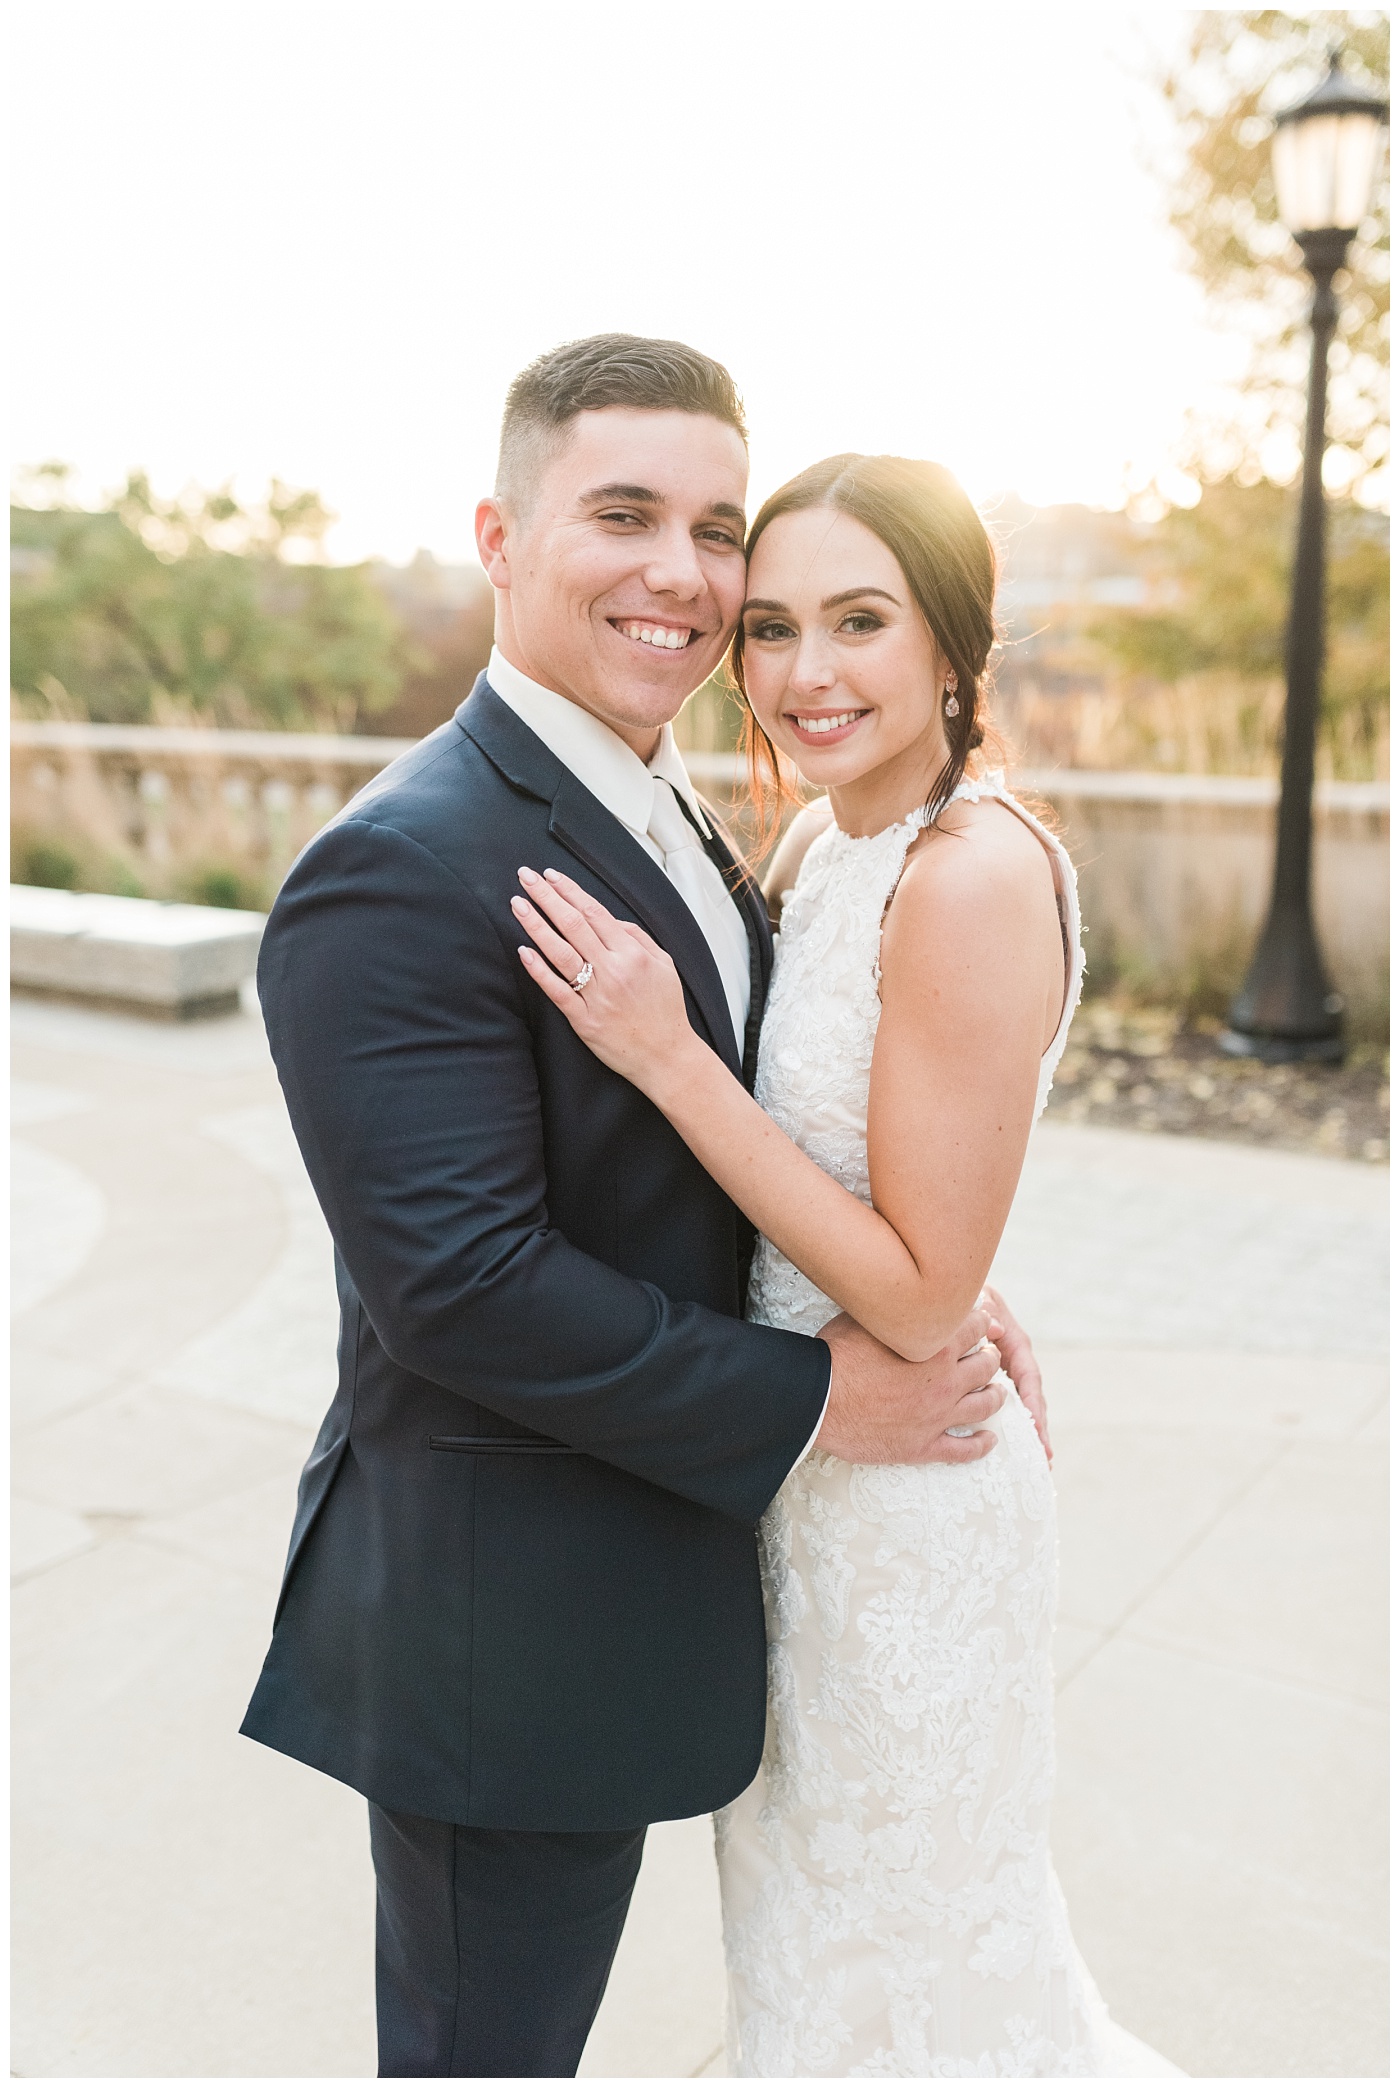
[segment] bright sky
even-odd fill
[[[64,458],[93,491],[140,464],[166,492],[192,480],[258,493],[271,475],[319,490],[339,516],[334,556],[472,556],[471,509],[491,483],[500,406],[510,376],[542,348],[604,328],[685,337],[732,367],[750,410],[757,496],[814,458],[845,448],[922,453],[950,464],[977,499],[1010,486],[1032,501],[1110,504],[1169,464],[1185,411],[1228,375],[1238,350],[1211,331],[1175,253],[1149,157],[1163,142],[1146,60],[1182,33],[1183,11],[903,5],[891,0],[509,0],[319,6],[304,0],[27,0],[13,9],[12,128],[18,159],[12,451],[18,463]]]

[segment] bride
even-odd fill
[[[934,464],[848,454],[810,468],[767,501],[749,535],[749,595],[732,653],[757,771],[776,785],[781,752],[825,795],[790,826],[769,878],[783,915],[753,1098],[692,1029],[670,957],[560,874],[521,874],[533,905],[516,909],[536,944],[521,960],[591,1050],[647,1094],[760,1232],[747,1316],[813,1335],[843,1310],[906,1358],[931,1357],[959,1327],[984,1285],[1079,994],[1083,966],[1074,873],[1063,847],[975,758],[984,736],[984,673],[994,634],[995,554],[979,517],[950,474]],[[1050,1857],[1056,1528],[1045,1419],[1011,1397],[986,1431],[985,1455],[961,1465],[854,1466],[814,1447],[770,1506],[760,1531],[770,1652],[768,1738],[757,1779],[716,1821],[731,2001],[730,2065],[748,2076],[1093,2075],[1176,2071],[1112,2024],[1076,1951]]]

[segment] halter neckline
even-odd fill
[[[939,808],[940,812],[957,800],[977,802],[985,795],[1004,800],[1012,796],[1006,785],[1004,770],[994,770],[975,778],[964,777]],[[880,840],[907,827],[923,828],[930,824],[927,803],[922,803],[900,818],[869,835],[851,834],[841,827],[833,812],[833,829],[845,842],[862,844]]]

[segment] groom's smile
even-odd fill
[[[653,617],[646,620],[614,618],[610,620],[616,630],[633,642],[671,650],[684,649],[699,635],[691,624],[671,625]]]
[[[540,459],[530,484],[481,505],[477,520],[483,563],[497,593],[497,643],[511,665],[602,718],[646,759],[660,729],[719,664],[739,614],[745,588],[744,509],[748,470],[747,450],[737,430],[709,414],[611,407],[578,414],[556,450]]]

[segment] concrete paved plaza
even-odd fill
[[[299,1467],[332,1389],[334,1317],[328,1242],[288,1130],[255,1012],[181,1029],[37,1002],[19,1004],[15,1022],[16,1945],[14,2069],[31,2076],[365,2076],[373,2073],[371,1884],[362,1803],[348,1791],[235,1736],[268,1632]],[[997,1272],[1047,1361],[1063,1530],[1058,1861],[1081,1947],[1118,2019],[1194,2076],[1371,2076],[1385,2074],[1384,1173],[1350,1163],[1051,1124],[1041,1128]],[[707,1821],[656,1829],[615,1975],[583,2067],[595,2077],[722,2073],[722,1971]]]

